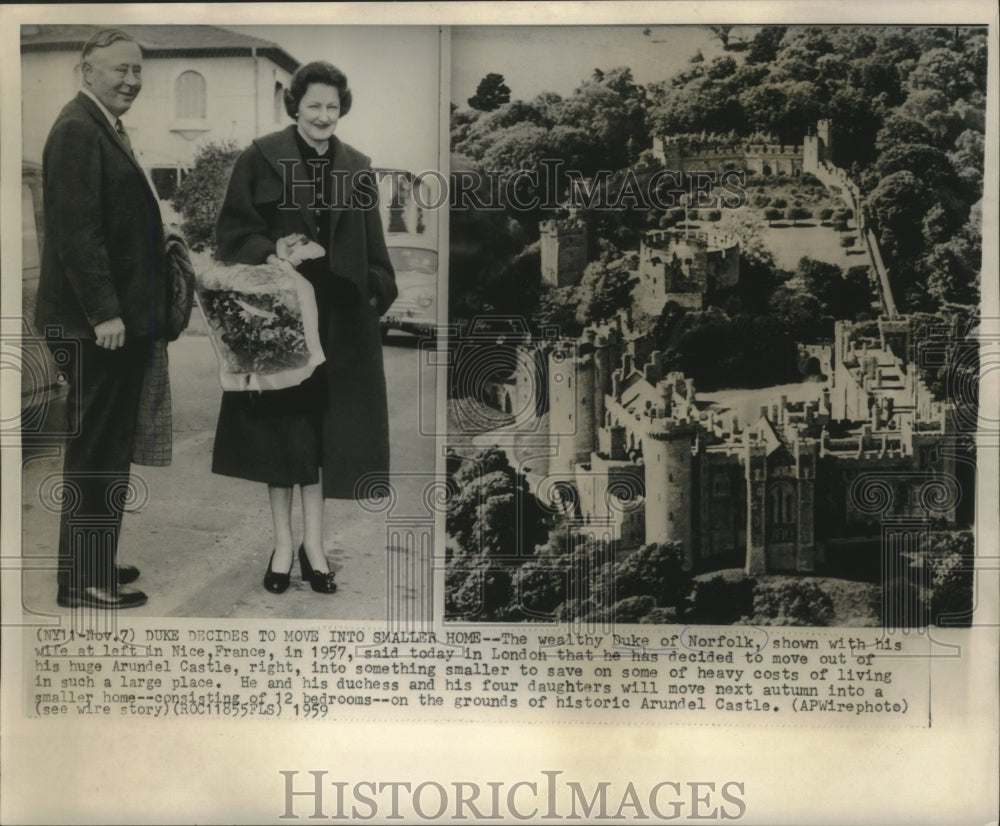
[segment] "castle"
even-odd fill
[[[653,316],[658,316],[667,302],[672,301],[687,309],[702,310],[705,294],[736,285],[739,279],[739,243],[734,239],[717,232],[702,230],[664,230],[645,233],[638,251],[624,254],[638,260],[637,283],[633,293],[636,307]],[[543,283],[556,287],[571,286],[579,283],[587,263],[587,240],[586,225],[576,218],[541,222],[541,270]]]
[[[652,149],[653,154],[666,169],[681,172],[709,171],[720,172],[732,169],[742,169],[751,174],[767,176],[780,174],[798,176],[804,173],[814,174],[824,161],[832,162],[833,145],[831,135],[831,123],[827,118],[817,121],[816,132],[805,136],[802,145],[784,145],[772,140],[757,142],[724,139],[719,137],[671,136],[654,137]]]
[[[667,302],[672,301],[687,309],[702,310],[704,295],[716,290],[735,286],[739,279],[739,245],[737,241],[721,234],[704,231],[666,231],[648,232],[641,243],[639,253],[638,282],[634,290],[635,306],[651,316],[659,316]]]
[[[653,542],[680,542],[688,568],[697,571],[742,566],[748,574],[821,571],[834,557],[879,536],[884,518],[933,521],[953,526],[959,521],[955,458],[939,448],[951,435],[948,404],[934,401],[908,360],[910,331],[907,319],[865,323],[836,322],[835,338],[820,359],[832,369],[826,383],[809,382],[780,389],[778,398],[759,404],[769,391],[731,391],[699,397],[690,378],[663,369],[660,353],[631,329],[625,312],[613,323],[589,328],[578,341],[562,341],[549,347],[544,374],[518,384],[518,392],[547,395],[550,456],[547,484],[571,488],[577,517],[611,526],[612,535],[626,549]],[[540,410],[545,404],[537,399],[519,399],[519,403]]]

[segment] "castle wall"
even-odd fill
[[[803,172],[803,147],[773,143],[763,144],[720,144],[689,148],[680,143],[684,139],[654,138],[652,150],[654,154],[668,170],[684,172],[709,171],[721,172],[732,169],[743,169],[754,174],[771,175],[780,173],[796,177]]]

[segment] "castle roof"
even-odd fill
[[[763,416],[747,430],[747,438],[751,438],[756,437],[758,444],[763,443],[766,447],[766,453],[769,457],[776,450],[782,446],[783,442],[768,418]]]

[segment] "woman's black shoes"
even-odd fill
[[[312,590],[319,593],[332,594],[336,592],[337,588],[334,571],[315,571],[309,561],[303,543],[299,549],[299,559],[302,579],[310,583]]]
[[[272,552],[268,567],[263,580],[263,585],[266,590],[275,594],[280,594],[286,591],[290,583],[290,571],[286,573],[277,573],[273,571],[272,564],[275,551]]]

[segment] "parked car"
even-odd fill
[[[380,321],[384,338],[390,329],[418,335],[433,336],[436,332],[439,259],[438,255],[435,211],[424,206],[434,202],[427,183],[405,170],[378,167],[375,171],[378,179],[381,215],[389,254],[396,274],[399,296]]]
[[[386,236],[387,247],[395,272],[399,295],[381,320],[383,334],[390,330],[395,329],[413,334],[433,336],[436,330],[437,318],[438,256],[432,240],[421,235],[394,233]]]
[[[62,433],[65,429],[65,404],[69,384],[57,365],[52,351],[45,342],[42,331],[35,330],[34,322],[44,231],[42,183],[42,168],[40,164],[27,160],[22,162],[21,202],[22,206],[22,319],[19,346],[19,359],[22,436],[28,440],[37,435]],[[63,350],[57,346],[56,354],[61,355]],[[66,342],[65,347],[73,346],[71,342]]]

